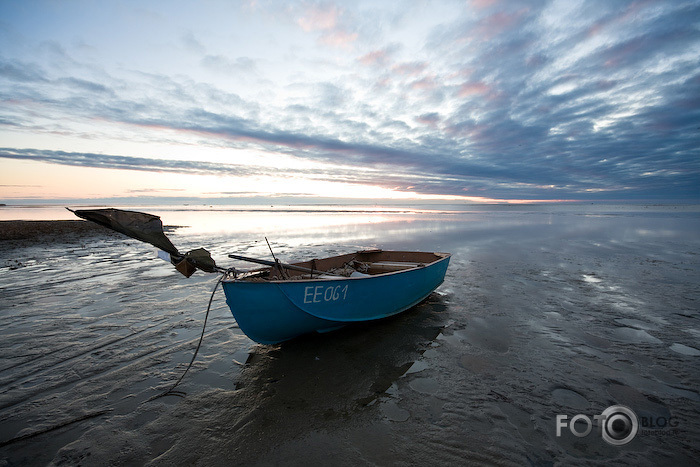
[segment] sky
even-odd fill
[[[0,203],[68,199],[279,199],[421,200],[428,202],[481,202],[663,200],[700,201],[700,1],[498,1],[197,1],[65,1],[0,0]]]

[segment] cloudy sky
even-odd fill
[[[700,1],[496,1],[200,1],[4,1],[0,2],[0,200],[131,197],[167,197],[244,198],[248,196],[495,200],[700,200]]]

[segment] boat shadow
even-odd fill
[[[404,313],[372,323],[362,323],[324,334],[311,334],[278,345],[254,347],[247,360],[236,387],[260,397],[266,397],[266,404],[271,411],[288,411],[292,407],[304,409],[307,416],[316,413],[327,417],[357,410],[370,404],[400,378],[435,340],[447,321],[447,305],[444,296],[434,293],[422,302]]]

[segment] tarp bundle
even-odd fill
[[[195,249],[183,254],[179,252],[165,234],[163,230],[163,225],[160,217],[146,213],[109,208],[90,210],[69,210],[79,217],[96,223],[130,237],[150,244],[169,254],[172,263],[178,271],[189,278],[197,268],[207,272],[218,272],[219,270],[209,252],[203,248]]]

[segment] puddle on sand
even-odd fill
[[[428,368],[429,368],[429,366],[427,362],[423,360],[418,360],[407,370],[405,374],[411,374],[420,372]]]
[[[507,353],[510,348],[512,339],[510,333],[511,328],[508,322],[502,318],[494,317],[483,318],[479,317],[474,317],[469,320],[466,328],[454,331],[453,336],[468,343],[488,351],[492,351],[498,353]]]
[[[629,386],[615,383],[610,383],[607,388],[607,392],[617,403],[634,408],[635,413],[639,416],[670,417],[671,414],[668,408],[657,399],[652,396],[648,396]]]
[[[638,329],[647,331],[652,330],[657,330],[660,326],[636,319],[621,318],[623,319],[616,319],[615,322],[620,324],[624,326]]]
[[[396,401],[392,400],[386,400],[381,405],[381,410],[385,418],[390,421],[395,422],[402,422],[407,421],[410,417],[410,412],[406,410],[399,407]]]
[[[621,327],[614,330],[613,334],[618,342],[622,343],[637,344],[661,344],[662,341],[652,336],[647,332],[643,330],[626,327]]]
[[[586,398],[577,392],[567,388],[557,388],[552,391],[552,397],[554,401],[566,407],[583,410],[589,408],[591,404]]]
[[[688,356],[700,356],[700,350],[678,343],[673,343],[669,348],[673,351],[680,354]]]
[[[458,363],[460,367],[470,371],[481,375],[485,373],[487,374],[491,372],[493,368],[493,363],[492,359],[482,355],[467,354],[462,356],[461,356]]]
[[[409,382],[409,386],[416,391],[425,394],[433,395],[438,392],[439,386],[437,380],[427,377],[422,378],[418,378],[414,379]]]

